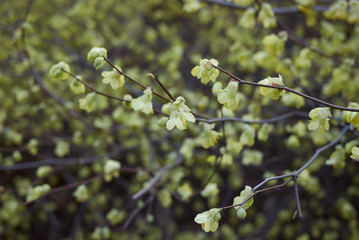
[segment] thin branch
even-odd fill
[[[112,152],[111,153],[99,156],[88,157],[86,158],[81,157],[75,158],[50,158],[43,160],[30,162],[26,162],[15,164],[11,166],[8,166],[0,165],[0,171],[13,171],[37,168],[41,166],[48,165],[54,166],[61,165],[89,164],[106,159],[112,158],[134,149],[135,148],[128,148],[116,147],[116,149]]]
[[[135,83],[145,89],[147,88],[147,87],[138,81],[128,75],[122,71],[111,62],[108,58],[104,58],[106,62],[112,66],[118,73],[124,76],[131,81]],[[155,95],[164,100],[168,102],[172,102],[171,100],[154,91],[152,91],[154,95]]]
[[[175,101],[175,99],[170,92],[159,79],[157,75],[158,74],[154,74],[153,73],[154,79],[159,86],[164,90],[170,99],[172,99],[172,101]]]
[[[175,162],[172,164],[171,165],[160,168],[155,175],[148,183],[145,188],[142,189],[133,195],[132,198],[133,200],[137,200],[139,199],[148,192],[156,185],[159,180],[160,182],[163,173],[166,172],[179,165],[183,162],[183,155],[182,155],[178,153],[178,156]]]
[[[23,42],[24,46],[23,50],[24,54],[27,59],[29,63],[29,69],[31,73],[35,83],[39,86],[43,93],[44,93],[53,99],[60,105],[64,107],[69,113],[71,116],[83,122],[86,126],[89,131],[93,132],[95,129],[95,127],[89,123],[76,111],[72,109],[69,109],[65,106],[67,106],[66,100],[56,95],[50,90],[47,88],[41,79],[37,71],[34,69],[31,57],[26,47],[25,38],[25,32],[23,35]]]
[[[140,206],[133,211],[127,219],[123,226],[122,225],[121,230],[125,230],[129,225],[137,214],[144,208],[154,200],[155,196],[156,195],[152,195],[142,204],[144,205]]]
[[[316,98],[297,91],[290,88],[289,87],[281,86],[273,85],[275,86],[269,85],[267,85],[254,82],[245,81],[238,77],[219,67],[214,65],[211,65],[215,68],[222,72],[231,77],[237,81],[241,84],[251,85],[253,86],[260,87],[273,88],[281,90],[285,90],[289,92],[293,93],[307,99],[332,108],[340,110],[355,112],[359,112],[359,109],[344,107],[332,104]]]
[[[313,52],[316,53],[321,56],[332,60],[337,64],[342,64],[344,61],[335,56],[332,56],[326,53],[322,50],[313,46],[307,41],[298,36],[281,20],[278,21],[284,30],[287,34],[288,35],[288,39],[292,41],[294,43],[302,47],[307,48]],[[359,66],[356,62],[352,65],[356,68],[359,68]]]
[[[126,74],[113,64],[109,59],[105,58],[104,58],[106,62],[110,64],[118,73],[123,75],[128,79],[137,84],[143,88],[146,89],[147,87],[133,78]],[[169,99],[165,97],[153,90],[153,94],[168,102],[172,102],[172,100],[175,100],[172,95],[171,99]],[[208,119],[208,117],[202,115],[197,113],[195,113],[191,111],[191,112],[194,116],[206,119]],[[154,109],[155,112],[161,113],[165,115],[167,115],[161,112],[162,111],[157,110]],[[166,91],[165,89],[166,93],[166,94],[170,94],[168,90]],[[166,89],[164,86],[163,87]]]
[[[61,70],[66,73],[75,79],[80,82],[88,88],[94,92],[100,95],[104,96],[108,98],[117,100],[126,102],[130,102],[132,101],[128,100],[118,97],[107,94],[100,91],[99,91],[91,85],[80,79],[75,75],[69,72],[64,69]],[[162,114],[167,115],[158,109],[154,108],[153,109],[154,112]]]
[[[260,193],[272,190],[280,190],[291,182],[293,180],[292,178],[288,180],[288,181],[278,185],[270,187],[256,191],[255,192],[253,188],[254,193],[252,194],[248,197],[241,203],[233,205],[223,207],[222,210],[224,210],[235,207],[242,205],[252,198],[253,197],[259,193]]]
[[[91,85],[82,80],[75,75],[69,72],[62,68],[61,70],[75,79],[80,82],[88,88],[94,92],[100,95],[104,96],[108,98],[115,99],[121,101],[127,102],[131,102],[131,101],[118,97],[107,94],[99,91]]]
[[[350,125],[346,125],[348,126],[345,126],[338,137],[338,138],[331,142],[316,150],[315,154],[309,159],[307,163],[304,164],[301,168],[294,172],[289,174],[281,175],[273,177],[267,178],[253,188],[253,191],[255,191],[263,185],[270,181],[284,178],[289,177],[297,176],[303,171],[317,158],[320,153],[324,151],[338,143],[342,138],[346,132],[350,129]]]
[[[288,113],[271,118],[267,119],[257,120],[247,120],[239,118],[232,118],[226,117],[222,118],[206,119],[199,119],[201,118],[195,119],[200,122],[213,123],[224,122],[229,121],[240,122],[250,124],[256,124],[271,123],[280,121],[294,116],[307,117],[308,117],[308,113],[307,112],[293,111]]]
[[[96,180],[101,179],[103,178],[105,174],[103,173],[101,173],[90,178],[80,181],[65,185],[51,189],[49,192],[41,196],[41,197],[28,202],[23,203],[24,207],[25,206],[44,197],[57,192],[65,191],[71,189],[72,189],[81,185],[86,185]],[[134,168],[125,168],[121,167],[119,172],[123,172],[127,170],[131,170],[131,172],[137,172],[138,169]]]
[[[233,2],[226,1],[220,0],[198,0],[199,2],[203,2],[209,4],[219,5],[224,7],[233,8],[231,9],[245,10],[248,8],[237,4]],[[297,6],[293,6],[291,7],[281,7],[273,8],[273,13],[278,14],[288,14],[299,13],[301,12]],[[312,9],[317,12],[323,12],[325,11],[330,7],[326,6],[319,5],[317,6],[313,6]]]
[[[299,215],[300,218],[303,218],[302,213],[301,207],[300,204],[299,192],[298,189],[297,176],[293,176],[294,185],[295,191],[296,200],[297,208]]]
[[[21,205],[25,206],[30,204],[38,200],[39,199],[43,198],[46,196],[50,195],[50,194],[58,192],[67,190],[72,189],[79,186],[83,184],[88,184],[94,181],[103,177],[104,175],[105,174],[100,174],[95,176],[94,176],[88,179],[83,180],[81,181],[66,185],[51,189],[49,192],[41,196],[41,197],[28,202],[25,202]]]

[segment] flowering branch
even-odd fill
[[[120,74],[124,76],[131,81],[142,87],[143,89],[147,89],[149,87],[147,87],[138,81],[128,75],[122,71],[116,66],[107,58],[104,58],[105,61],[109,64]],[[154,95],[155,95],[164,100],[168,102],[172,102],[171,99],[169,99],[154,91],[152,91]]]
[[[107,94],[100,91],[99,91],[91,85],[80,79],[75,75],[69,72],[64,69],[61,70],[75,79],[80,82],[88,88],[94,92],[100,95],[104,96],[108,98],[117,100],[125,102],[131,103],[131,101],[118,97]],[[164,114],[162,115],[167,115],[160,110],[155,108],[153,108],[153,111],[157,113]]]
[[[286,186],[287,185],[292,181],[294,181],[294,183],[296,198],[297,207],[299,215],[302,219],[302,213],[299,200],[299,195],[297,183],[297,178],[299,174],[303,171],[317,158],[320,153],[329,148],[333,146],[339,142],[347,131],[350,129],[350,125],[348,125],[343,128],[338,138],[322,147],[317,150],[310,160],[301,167],[301,168],[294,172],[290,174],[288,174],[267,178],[252,189],[253,193],[245,199],[245,200],[238,204],[223,207],[222,210],[223,210],[239,206],[241,206],[244,204],[257,194],[259,193],[268,191],[273,190],[279,190]],[[278,185],[258,190],[259,188],[269,181],[286,178],[289,177],[291,178],[288,181]]]
[[[297,111],[293,111],[288,113],[271,118],[267,119],[255,120],[247,120],[239,118],[231,118],[227,117],[210,119],[205,119],[197,118],[196,120],[200,122],[213,123],[224,122],[228,121],[239,122],[250,124],[256,124],[271,123],[279,121],[295,116],[304,117],[308,117],[308,113],[306,112]]]
[[[146,186],[146,187],[142,189],[133,195],[132,198],[134,200],[139,200],[140,198],[154,187],[159,180],[160,182],[163,173],[170,170],[175,167],[179,165],[183,162],[183,156],[180,154],[179,154],[175,162],[171,165],[162,167],[162,168],[158,170],[156,174],[149,182]]]
[[[204,2],[208,4],[213,4],[231,8],[242,10],[245,10],[249,7],[245,7],[237,4],[233,2],[226,1],[220,0],[197,0],[200,2]],[[297,6],[293,6],[291,7],[281,7],[273,8],[273,13],[278,14],[286,14],[299,13],[301,12]],[[313,6],[312,9],[317,12],[323,12],[330,8],[328,6],[318,5],[317,6]]]
[[[359,112],[359,109],[344,107],[332,104],[316,98],[297,91],[288,87],[284,86],[274,85],[269,85],[246,81],[221,68],[212,64],[213,67],[224,73],[240,83],[241,84],[250,85],[258,87],[274,88],[280,90],[285,90],[292,93],[300,96],[309,100],[313,101],[331,108],[341,110],[355,112]]]

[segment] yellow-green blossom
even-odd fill
[[[230,81],[226,88],[222,90],[215,90],[220,93],[218,94],[217,99],[220,104],[224,104],[225,107],[229,109],[234,109],[238,106],[239,102],[239,96],[237,93],[238,89],[238,85],[239,83],[235,81]]]
[[[201,196],[206,197],[216,196],[219,192],[219,191],[218,187],[216,183],[210,183],[208,184],[207,184],[205,188],[201,191]]]
[[[309,116],[312,120],[309,121],[308,128],[310,130],[315,130],[320,134],[324,133],[326,129],[328,131],[330,127],[329,122],[329,117],[331,117],[330,109],[326,107],[324,108],[316,108],[310,111]]]
[[[185,100],[184,98],[180,96],[181,97],[177,97],[176,101],[175,101],[171,104],[170,113],[170,117],[166,124],[166,126],[167,130],[171,130],[175,127],[179,129],[179,130],[183,130],[186,129],[186,123],[187,121],[191,122],[195,122],[195,118],[191,112],[190,113],[190,108],[185,105]]]
[[[253,198],[251,198],[248,200],[247,200],[253,193],[253,191],[251,187],[247,185],[243,191],[241,191],[240,196],[235,197],[233,202],[233,206],[234,205],[242,204],[240,205],[235,207],[236,210],[239,210],[241,207],[242,206],[246,209],[247,209],[252,206],[253,202],[254,202]],[[242,202],[247,201],[244,203]]]
[[[351,151],[352,153],[352,155],[350,157],[355,160],[358,160],[359,162],[359,147],[355,147],[357,146],[353,147]]]
[[[258,16],[258,20],[263,24],[264,28],[272,28],[276,26],[276,20],[275,15],[270,4],[266,3],[262,3],[261,6]]]
[[[152,92],[151,88],[148,88],[143,91],[143,95],[139,97],[132,100],[131,102],[132,108],[136,111],[140,110],[146,114],[151,114],[153,113],[152,96]]]
[[[118,88],[123,86],[125,82],[125,78],[124,75],[120,74],[116,69],[111,70],[113,71],[106,71],[102,72],[101,76],[104,77],[102,81],[105,85],[106,84],[110,83],[112,89],[118,89]],[[116,67],[121,71],[123,70],[117,66]]]
[[[114,177],[118,177],[119,175],[120,168],[121,166],[120,162],[113,160],[110,159],[105,162],[104,169],[104,178],[106,182],[110,182]]]
[[[285,91],[280,89],[263,87],[260,87],[260,91],[261,95],[270,97],[274,100],[278,99],[281,95],[284,95]],[[260,84],[272,86],[284,86],[281,75],[280,74],[277,78],[273,78],[269,77],[262,80],[258,82]]]
[[[343,117],[344,121],[351,124],[358,130],[359,130],[359,113],[357,112],[347,111],[343,111]],[[354,108],[358,109],[359,108],[359,104],[352,102],[347,106],[350,108]]]
[[[214,59],[209,59],[211,60],[205,59],[201,59],[199,63],[199,66],[196,66],[192,69],[191,74],[201,80],[202,83],[206,84],[210,81],[215,82],[219,74],[219,70],[213,67],[213,65],[216,66],[218,66],[218,61]]]
[[[220,211],[222,210],[218,208],[214,208],[207,211],[196,215],[196,216],[194,220],[196,223],[201,224],[202,228],[205,232],[210,232],[208,231],[214,232],[216,231],[218,227],[218,223],[221,218]]]
[[[331,165],[334,167],[332,168],[341,169],[345,167],[345,161],[346,157],[344,148],[340,145],[337,145],[335,151],[331,154],[329,159],[324,163],[327,165]]]
[[[43,184],[30,189],[27,194],[26,199],[27,202],[30,202],[35,200],[43,196],[48,193],[51,189],[50,185],[48,184]]]
[[[220,138],[221,135],[222,137],[222,133],[217,132],[213,130],[215,126],[215,124],[207,124],[205,123],[201,126],[203,126],[203,131],[200,137],[202,144],[203,147],[207,149],[208,148],[214,145]]]
[[[82,184],[83,185],[78,186],[73,194],[73,195],[76,199],[77,202],[85,202],[89,197],[88,189],[87,189],[86,185]]]

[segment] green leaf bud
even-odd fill
[[[96,58],[93,65],[96,70],[98,71],[103,67],[106,62],[103,57],[100,57]]]
[[[68,72],[70,72],[70,68],[69,65],[63,62],[59,62],[51,67],[49,73],[52,78],[57,79],[63,80],[68,78],[68,74],[61,70],[63,69]]]
[[[127,101],[122,102],[123,106],[128,109],[131,109],[132,108],[131,103],[133,99],[134,98],[130,95],[128,94],[125,94],[123,98],[128,101],[131,101],[129,102],[125,102]]]
[[[96,93],[94,92],[87,94],[85,98],[83,98],[79,99],[79,103],[80,109],[83,109],[89,112],[93,110],[95,105]]]
[[[247,214],[246,211],[247,210],[243,207],[241,205],[237,211],[237,216],[240,220],[244,220]]]
[[[99,57],[106,58],[107,58],[107,50],[104,48],[93,47],[88,53],[87,58],[90,61],[95,61],[95,59]]]

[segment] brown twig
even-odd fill
[[[301,207],[300,204],[299,192],[298,189],[297,176],[293,176],[294,185],[295,191],[296,200],[297,208],[299,215],[300,218],[303,218],[302,213]]]
[[[256,191],[248,197],[241,203],[233,205],[223,207],[222,210],[224,210],[235,207],[242,205],[252,198],[253,197],[259,193],[260,193],[272,190],[280,190],[291,182],[293,180],[292,178],[287,181],[281,184],[274,186],[259,190]]]
[[[140,86],[144,89],[148,88],[147,87],[138,81],[128,75],[122,71],[111,62],[108,58],[104,58],[106,62],[112,66],[118,73],[124,76],[131,81]],[[168,102],[171,102],[171,100],[154,91],[152,91],[154,95],[155,95],[164,100]]]
[[[91,85],[80,79],[75,75],[69,72],[64,69],[61,70],[66,73],[75,79],[80,82],[88,88],[94,92],[100,95],[104,96],[108,98],[130,103],[132,101],[118,97],[107,94],[100,91],[99,91]],[[167,116],[169,116],[161,111],[161,110],[154,108],[153,109],[154,112],[162,114]]]
[[[241,6],[233,2],[221,0],[198,0],[199,2],[203,2],[209,4],[219,5],[224,7],[233,8],[231,9],[245,10],[250,7]],[[277,7],[272,9],[274,14],[288,14],[299,13],[301,12],[299,8],[296,6],[292,6],[290,7]],[[312,9],[317,12],[322,12],[326,11],[329,7],[330,6],[318,5],[317,6],[313,6]]]
[[[146,186],[146,187],[142,189],[136,193],[132,196],[132,199],[137,201],[138,200],[141,198],[154,187],[157,183],[157,182],[161,180],[162,176],[163,173],[166,172],[179,165],[183,162],[183,155],[179,154],[175,162],[171,165],[163,167],[157,171],[156,175],[152,178]]]
[[[297,91],[288,87],[275,85],[274,86],[270,85],[261,84],[259,83],[246,81],[238,77],[219,67],[214,65],[211,65],[215,68],[222,72],[231,77],[237,81],[241,84],[250,85],[254,86],[259,87],[273,88],[281,90],[285,90],[292,93],[300,96],[307,99],[318,103],[331,108],[345,111],[358,112],[359,112],[359,109],[344,107],[332,104],[316,98]]]
[[[277,116],[272,118],[257,120],[247,120],[239,118],[231,118],[227,117],[219,118],[207,119],[203,119],[197,118],[196,120],[200,122],[212,123],[227,122],[227,121],[240,122],[250,124],[256,124],[271,123],[283,120],[291,117],[296,116],[307,118],[308,117],[308,113],[307,112],[293,111],[292,112],[286,113],[282,115]]]
[[[172,101],[175,101],[175,99],[170,92],[159,79],[157,75],[158,74],[154,74],[153,73],[154,79],[159,86],[164,90],[170,99],[172,99]]]
[[[299,216],[302,217],[302,214],[299,199],[299,194],[298,190],[297,183],[296,183],[298,175],[308,167],[318,156],[321,152],[333,146],[339,142],[347,131],[350,129],[350,125],[348,125],[343,128],[338,138],[331,142],[316,150],[315,154],[312,157],[308,162],[304,164],[301,168],[294,172],[290,174],[288,174],[267,178],[257,185],[252,189],[253,193],[253,194],[243,201],[242,203],[223,207],[222,210],[228,209],[231,208],[242,205],[257,194],[263,192],[271,190],[278,190],[290,183],[292,181],[294,181],[295,185],[295,191]],[[258,189],[262,186],[269,181],[286,178],[286,177],[290,177],[290,179],[286,182],[285,183],[270,187],[259,190],[256,189]]]

